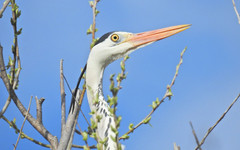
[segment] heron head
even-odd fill
[[[134,34],[135,33],[123,32],[111,32],[107,33],[100,38],[96,43],[92,49],[90,55],[94,55],[95,59],[96,60],[101,64],[105,66],[117,59],[118,59],[127,55],[139,48],[143,47],[147,45],[157,41],[168,37],[178,33],[185,30],[189,28],[191,26],[188,24],[184,25],[180,25],[159,29],[145,32]]]

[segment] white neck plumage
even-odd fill
[[[95,113],[93,116],[94,121],[97,122],[96,117],[97,115],[102,116],[102,118],[98,124],[96,131],[98,136],[99,136],[102,141],[107,137],[108,139],[104,148],[104,149],[109,150],[116,150],[117,148],[117,143],[112,140],[111,135],[113,138],[117,135],[111,130],[111,126],[115,127],[115,123],[114,119],[112,115],[110,115],[108,103],[104,100],[104,97],[102,91],[102,79],[104,71],[105,66],[100,63],[93,58],[95,57],[91,57],[91,54],[90,54],[87,65],[86,74],[86,79],[87,95],[89,104],[91,111],[94,111]],[[96,103],[96,98],[98,101],[98,103]]]

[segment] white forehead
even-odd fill
[[[94,47],[96,48],[99,47],[107,47],[105,46],[109,47],[108,46],[110,47],[115,45],[126,39],[128,36],[129,38],[130,33],[131,34],[133,33],[118,31],[114,32],[111,32],[107,33],[101,37]],[[111,38],[112,35],[117,35],[119,36],[119,40],[116,42],[112,41]]]

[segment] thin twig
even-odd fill
[[[77,123],[77,125],[81,134],[82,135],[83,135],[80,125]],[[84,140],[87,147],[90,149],[89,145],[88,144],[87,140]]]
[[[180,150],[180,146],[178,146],[175,142],[174,144],[174,150]]]
[[[32,100],[32,96],[31,96],[29,104],[27,111],[27,113],[22,124],[21,128],[19,132],[18,138],[14,147],[14,150],[16,150],[18,143],[20,139],[23,128],[24,125],[27,117],[29,113]]]
[[[72,95],[72,98],[76,99],[75,100],[75,102],[77,102],[76,98],[74,96],[72,90],[71,92],[71,88],[65,76],[64,75],[63,73],[63,78],[67,84],[68,88]],[[80,96],[79,104],[77,105],[81,106],[83,99],[83,98],[85,94],[86,88],[84,85],[83,90]],[[91,126],[86,117],[81,109],[80,108],[81,113],[83,116],[88,125]],[[85,86],[85,83],[84,84]]]
[[[44,147],[49,148],[52,146],[50,145],[48,145],[38,141],[30,137],[23,132],[21,132],[21,138],[25,138],[35,143],[36,144],[40,145]],[[18,134],[20,131],[16,125],[13,121],[9,121],[5,116],[4,118],[4,114],[2,117],[4,121],[6,121]]]
[[[0,18],[2,18],[3,14],[3,13],[9,4],[11,0],[5,0],[2,7],[0,11]]]
[[[6,111],[11,101],[10,94],[4,105],[1,111],[0,112],[0,119],[2,116]]]
[[[81,108],[80,111],[82,115],[87,123],[90,128],[91,126],[89,122],[83,112]]]
[[[178,77],[178,72],[181,65],[183,61],[183,55],[185,52],[187,48],[186,48],[181,52],[179,64],[177,65],[175,74],[172,80],[170,85],[167,86],[167,90],[165,94],[161,100],[159,101],[158,102],[158,103],[144,119],[135,126],[130,129],[129,131],[124,134],[125,136],[125,137],[129,134],[131,133],[140,126],[149,122],[151,118],[151,116],[155,111],[164,101],[167,97],[170,99],[172,95],[171,89],[175,82],[177,75]],[[119,138],[119,140],[124,139],[126,139],[123,136]]]
[[[93,19],[92,32],[92,40],[96,39],[95,38],[95,34],[96,24],[96,6],[98,1],[96,0],[94,0],[93,6],[92,7],[93,15]]]
[[[66,123],[66,104],[65,95],[66,97],[64,86],[63,71],[63,59],[61,59],[60,62],[60,85],[61,101],[61,135],[63,135],[63,131],[65,127]]]
[[[84,146],[76,145],[73,144],[72,147],[77,148],[84,149]],[[91,149],[95,149],[98,148],[94,145],[88,147]]]
[[[21,63],[19,53],[18,39],[18,35],[20,34],[18,30],[17,29],[17,19],[18,17],[16,13],[18,9],[17,7],[16,9],[16,5],[15,0],[12,0],[11,2],[12,12],[11,25],[12,23],[14,34],[14,41],[13,39],[14,43],[12,44],[14,44],[12,48],[12,52],[14,57],[13,58],[13,64],[11,70],[11,79],[10,83],[12,84],[13,89],[15,89],[16,88],[18,84],[18,80],[21,68]],[[14,68],[16,68],[15,64],[16,66],[16,62],[17,60],[18,68],[16,74],[15,73],[16,69]],[[18,11],[19,13],[21,12],[19,11]]]
[[[88,28],[87,34],[92,34],[92,41],[90,45],[90,51],[94,45],[97,40],[96,38],[95,40],[95,32],[97,31],[96,24],[96,17],[99,12],[96,8],[97,7],[97,3],[101,0],[93,0],[95,1],[90,1],[90,5],[92,9],[93,17],[93,22],[89,29]]]
[[[199,146],[198,146],[194,149],[197,150],[200,148],[198,147],[202,145],[203,145],[205,141],[208,136],[212,131],[220,122],[225,116],[237,100],[239,99],[240,95],[240,93],[234,100],[224,113],[222,115],[213,126],[209,128],[203,139],[201,141],[199,145]]]
[[[199,142],[198,138],[194,129],[191,121],[189,123],[191,127],[192,131],[193,134],[196,142],[199,148],[199,150],[202,150],[200,145]]]
[[[236,1],[232,0],[233,6],[238,19],[238,23],[240,24],[240,16],[238,12],[236,7],[235,2]]]

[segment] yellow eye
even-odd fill
[[[117,34],[113,34],[111,37],[111,39],[114,43],[115,42],[119,40],[119,36]]]

